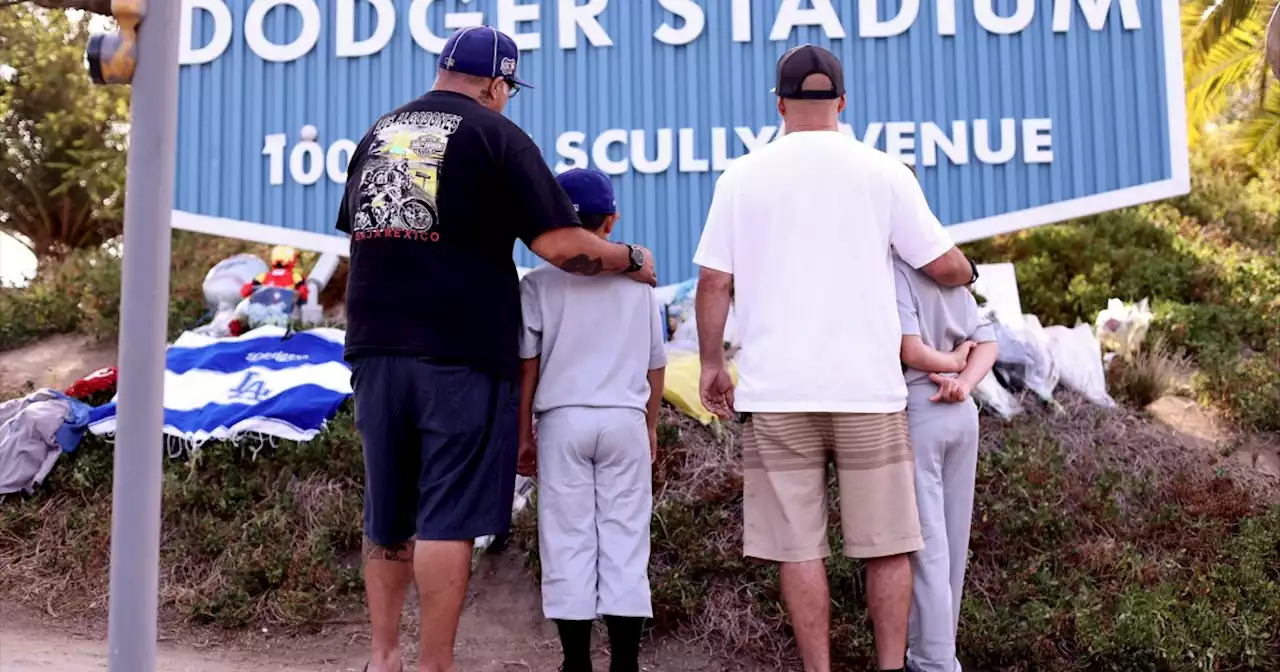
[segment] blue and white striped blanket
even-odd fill
[[[186,441],[194,449],[208,441],[232,439],[243,434],[257,434],[304,442],[313,438],[351,392],[349,367],[342,359],[344,331],[333,329],[315,329],[296,333],[282,341],[285,329],[267,325],[239,337],[215,338],[186,331],[167,349],[164,396],[164,433]],[[116,399],[91,411],[89,431],[95,434],[114,434],[116,426]]]

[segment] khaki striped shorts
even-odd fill
[[[780,562],[798,562],[827,558],[831,552],[828,540],[828,464],[834,460],[839,488],[839,509],[846,556],[858,558],[878,558],[913,552],[924,548],[915,500],[914,463],[904,412],[889,414],[754,413],[747,423],[744,440],[744,553],[750,557]]]

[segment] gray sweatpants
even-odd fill
[[[956,640],[967,559],[973,505],[978,445],[978,412],[972,400],[959,404],[931,402],[927,399],[937,391],[935,385],[909,385],[908,412],[909,432],[915,455],[916,497],[925,548],[911,557],[914,576],[913,597],[908,636],[908,661],[912,669],[922,672],[961,672],[956,655]]]
[[[565,407],[546,412],[538,418],[538,516],[544,616],[553,620],[593,620],[599,616],[652,617],[648,571],[652,501],[652,473],[646,417],[643,411],[624,408]]]

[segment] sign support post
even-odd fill
[[[112,11],[121,27],[117,34],[92,37],[88,51],[90,74],[98,84],[126,84],[133,83],[126,192],[119,348],[118,420],[114,459],[109,611],[109,672],[153,672],[156,668],[157,618],[163,453],[163,399],[177,123],[180,16],[180,1],[112,0]]]

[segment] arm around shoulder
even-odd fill
[[[544,232],[531,242],[530,249],[539,257],[567,272],[584,276],[628,274],[638,281],[653,285],[657,284],[652,255],[646,248],[637,248],[644,258],[639,270],[632,271],[632,247],[624,244],[609,242],[580,227],[567,227]]]
[[[940,285],[951,287],[963,286],[973,281],[972,269],[964,254],[955,245],[952,239],[932,211],[918,182],[909,169],[903,166],[900,174],[894,172],[890,224],[890,242],[899,255],[911,266],[924,272]]]
[[[960,287],[970,284],[976,279],[976,275],[973,264],[958,247],[952,246],[942,255],[923,266],[921,270],[939,284],[948,287]]]

